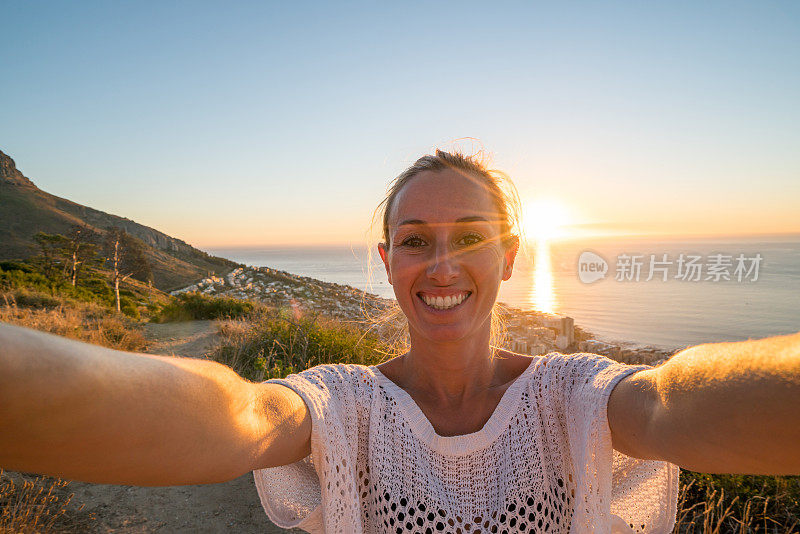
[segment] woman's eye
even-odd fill
[[[483,237],[477,234],[468,234],[461,238],[460,243],[466,246],[471,246],[483,241]]]
[[[415,236],[411,236],[402,241],[401,244],[402,246],[417,247],[424,245],[424,241],[420,238]]]

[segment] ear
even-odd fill
[[[381,258],[384,264],[387,275],[387,278],[390,285],[392,284],[391,274],[389,266],[388,255],[388,251],[385,243],[378,243],[378,250]]]
[[[514,264],[519,248],[519,236],[510,236],[507,241],[504,257],[505,262],[502,279],[505,281],[509,280],[512,274]]]

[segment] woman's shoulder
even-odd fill
[[[330,364],[321,364],[311,367],[300,373],[330,375],[344,377],[351,377],[374,376],[374,367],[361,364],[345,363],[332,363]]]
[[[309,368],[291,375],[286,378],[298,379],[311,382],[321,387],[330,388],[344,388],[361,391],[367,388],[370,388],[374,380],[375,372],[373,367],[360,364],[344,363],[336,363],[332,364],[320,364]]]
[[[619,362],[600,354],[582,352],[565,354],[560,352],[552,352],[543,356],[539,370],[536,374],[535,387],[542,396],[562,396],[566,398],[583,397],[587,399],[601,399],[607,397],[618,382],[628,376],[642,370],[651,369],[646,365],[631,365]]]
[[[498,349],[494,356],[502,365],[503,373],[508,379],[509,383],[516,378],[521,376],[530,368],[532,363],[540,359],[540,356],[533,356],[517,353],[504,349]]]
[[[317,406],[320,411],[335,410],[345,413],[354,408],[369,402],[373,388],[372,374],[367,366],[355,364],[321,364],[288,375],[284,378],[277,378],[269,381],[289,387],[302,396],[309,406]]]
[[[604,355],[585,352],[568,353],[552,352],[543,356],[543,363],[553,371],[565,371],[571,374],[577,374],[592,375],[605,370],[609,369],[619,370],[619,371],[649,368],[649,366],[643,365],[631,365],[619,362]]]

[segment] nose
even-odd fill
[[[453,252],[446,243],[441,243],[433,248],[433,256],[430,260],[427,271],[427,274],[430,279],[441,285],[447,285],[457,278],[459,273],[457,258]]]

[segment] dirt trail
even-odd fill
[[[75,494],[74,501],[85,504],[85,510],[96,514],[97,531],[119,533],[211,533],[226,532],[272,534],[295,532],[278,528],[269,521],[261,505],[254,485],[252,472],[232,481],[220,484],[150,488],[132,486],[98,485],[72,481],[68,489]],[[148,352],[156,354],[172,354],[189,357],[202,357],[212,350],[218,338],[216,322],[211,321],[192,321],[182,323],[146,324],[146,335],[149,341]]]
[[[166,355],[173,354],[178,356],[193,357],[202,357],[210,353],[218,342],[217,322],[208,320],[199,320],[182,322],[157,324],[153,323],[145,323],[145,336],[148,341],[147,353]]]

